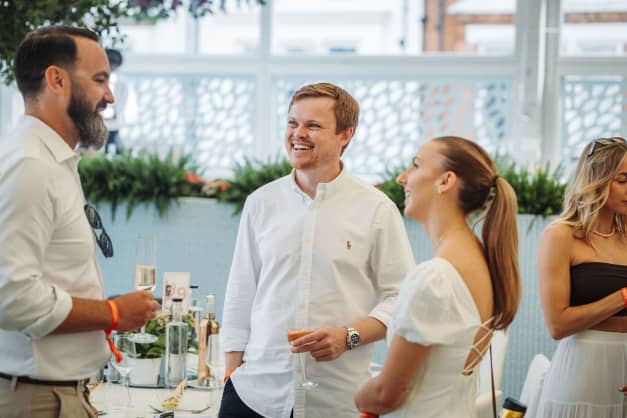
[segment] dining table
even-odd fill
[[[92,389],[90,395],[91,404],[98,410],[98,415],[107,418],[217,418],[222,392],[222,388],[210,389],[196,389],[192,387],[186,388],[178,402],[178,406],[172,411],[163,407],[162,403],[172,395],[173,389],[145,387],[130,387],[130,406],[128,400],[128,394],[124,385],[117,383],[109,383],[103,382]]]

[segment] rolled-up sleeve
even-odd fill
[[[380,295],[380,302],[370,311],[369,316],[375,318],[387,326],[393,314],[399,289],[405,276],[415,266],[415,262],[402,217],[393,202],[384,202],[379,208],[373,225],[374,241],[371,260],[371,268],[374,275],[374,279]]]
[[[54,230],[54,207],[52,181],[43,163],[37,160],[27,158],[18,162],[0,175],[0,255],[0,328],[7,330],[21,332],[31,338],[36,339],[49,334],[60,325],[70,312],[72,305],[71,296],[64,290],[47,282],[43,276],[43,267],[45,252]]]
[[[253,203],[248,198],[242,212],[239,229],[226,291],[223,315],[223,325],[220,337],[221,348],[224,352],[245,351],[249,338],[250,333],[251,311],[256,292],[261,265],[258,248],[256,244],[254,222],[253,216],[255,212]]]

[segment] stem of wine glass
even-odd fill
[[[126,389],[128,399],[127,402],[127,407],[132,407],[131,394],[129,384],[130,377],[130,373],[127,373],[124,377],[124,385]]]
[[[301,384],[304,384],[309,381],[308,380],[305,369],[305,353],[298,353],[299,361],[301,368],[302,378],[302,380]]]

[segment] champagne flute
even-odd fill
[[[131,399],[131,395],[129,385],[129,376],[131,369],[131,363],[130,359],[136,357],[136,352],[135,343],[132,338],[126,335],[119,335],[117,339],[117,344],[118,348],[122,354],[122,358],[119,363],[113,354],[111,357],[110,363],[118,372],[120,374],[122,381],[127,393],[127,403],[126,408],[129,408],[133,407]]]
[[[302,379],[298,385],[299,386],[306,390],[310,390],[318,387],[318,383],[312,381],[307,377],[306,372],[305,357],[308,353],[296,353],[297,359],[297,363],[300,368]],[[305,328],[299,325],[296,320],[292,320],[289,325],[287,329],[287,339],[290,344],[295,340],[304,336],[314,331],[313,330]]]
[[[156,285],[156,241],[154,237],[148,236],[138,235],[136,242],[136,260],[134,276],[134,286],[136,290],[142,290],[153,291]],[[148,344],[157,341],[157,336],[145,332],[145,326],[142,326],[141,333],[133,334],[132,338],[135,343]]]

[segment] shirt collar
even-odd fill
[[[347,177],[343,162],[340,160],[341,171],[334,179],[326,183],[319,183],[317,186],[315,199],[323,199],[334,194],[341,189]],[[304,201],[311,201],[312,199],[303,191],[301,189],[296,182],[295,177],[295,171],[293,168],[290,177],[290,181],[291,189],[297,194],[302,197]]]
[[[41,120],[35,117],[28,115],[24,115],[22,122],[23,126],[35,132],[40,139],[49,150],[57,162],[61,163],[67,160],[80,157],[78,153],[71,149],[69,145],[65,142],[61,136],[49,126]]]

